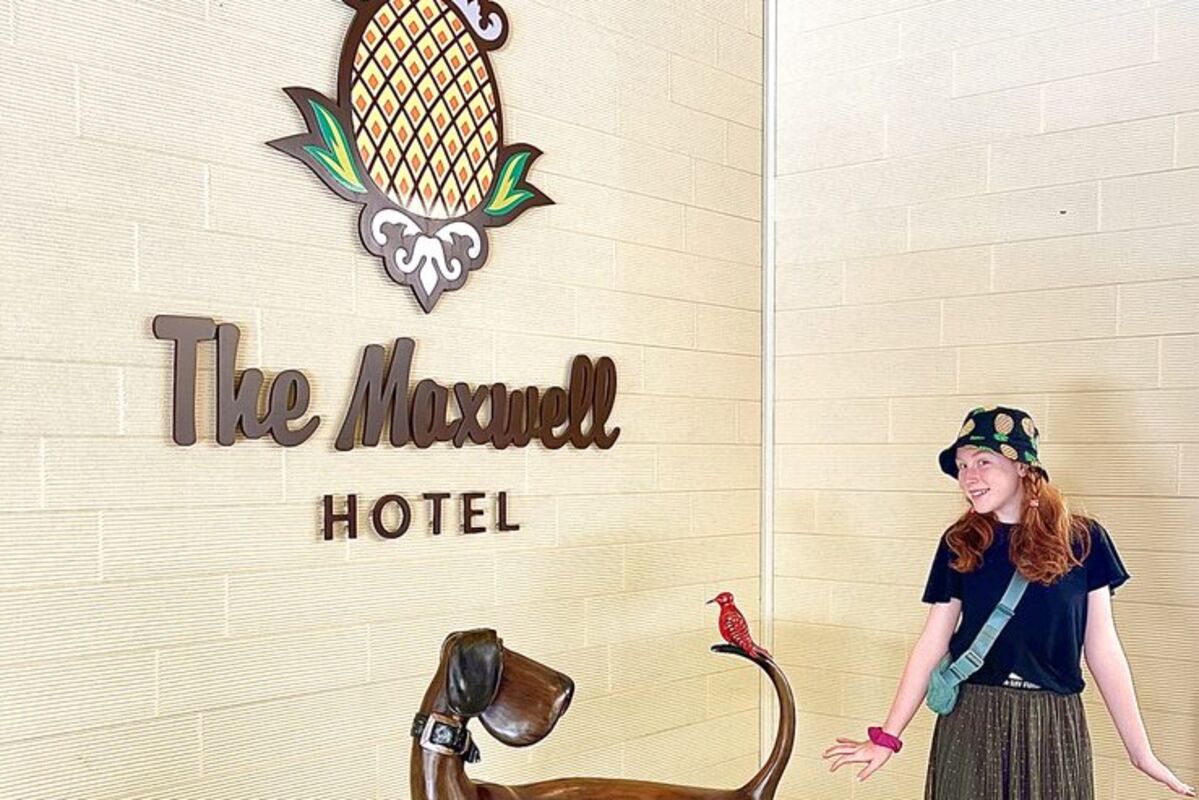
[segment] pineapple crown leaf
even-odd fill
[[[349,144],[341,124],[337,117],[322,104],[310,99],[310,103],[324,146],[308,145],[303,148],[338,183],[354,193],[365,193],[366,189],[359,177],[349,149]]]
[[[535,193],[521,186],[532,153],[528,151],[521,151],[510,156],[503,165],[499,179],[496,183],[490,199],[484,210],[487,215],[498,217],[508,214],[525,202],[535,197]]]

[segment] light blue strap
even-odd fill
[[[970,646],[949,668],[961,681],[965,681],[981,668],[989,651],[1008,622],[1014,616],[1015,610],[1028,585],[1028,581],[1017,568],[1003,596]]]

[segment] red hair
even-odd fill
[[[1031,582],[1050,585],[1084,561],[1090,550],[1089,519],[1083,515],[1071,513],[1061,492],[1038,469],[1030,469],[1021,479],[1024,497],[1020,521],[1013,526],[1009,541],[1009,557],[1020,572]],[[947,545],[955,557],[950,568],[962,573],[972,572],[981,566],[984,552],[994,541],[994,520],[988,515],[976,514],[971,507],[949,527],[946,536]]]

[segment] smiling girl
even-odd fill
[[[926,696],[938,712],[925,785],[925,800],[1093,800],[1092,753],[1081,697],[1084,686],[1080,661],[1084,656],[1134,767],[1181,796],[1196,796],[1153,753],[1137,706],[1130,671],[1112,620],[1112,595],[1129,577],[1106,530],[1096,522],[1072,512],[1037,458],[1038,431],[1027,413],[1014,408],[994,407],[970,411],[954,443],[939,454],[941,470],[956,479],[969,507],[944,533],[933,560],[922,601],[932,605],[924,629],[909,658],[886,722],[869,730],[865,742],[841,738],[823,753],[833,771],[849,763],[865,763],[858,780],[865,780],[903,747],[899,738]]]

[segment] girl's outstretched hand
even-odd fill
[[[1196,797],[1196,792],[1194,788],[1185,784],[1153,754],[1141,761],[1132,761],[1135,767],[1150,777],[1166,786],[1178,795],[1189,797]]]
[[[858,773],[857,779],[862,782],[885,764],[893,754],[892,750],[875,744],[868,740],[860,741],[844,738],[838,738],[837,743],[824,751],[822,758],[827,759],[834,759],[829,769],[832,773],[845,764],[856,763],[864,763],[868,765]]]

